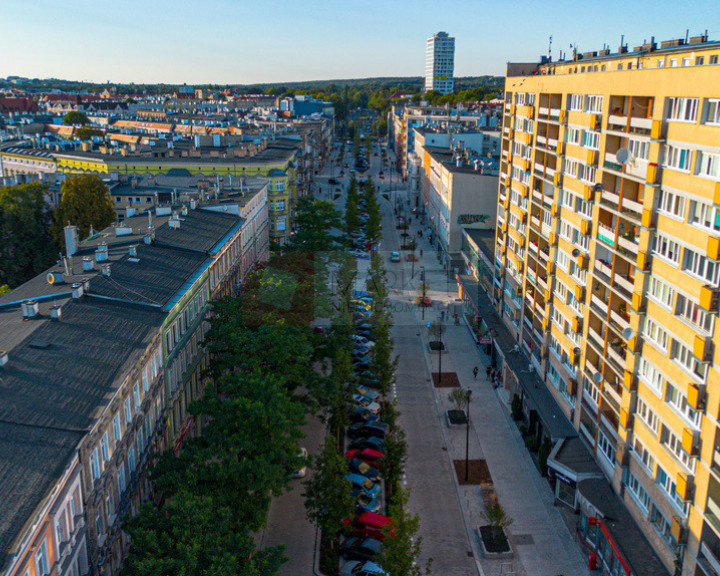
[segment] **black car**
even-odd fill
[[[374,414],[369,410],[362,406],[352,406],[349,411],[349,417],[352,422],[368,422],[375,421],[379,420],[379,416]]]
[[[371,560],[377,555],[381,554],[383,550],[383,545],[381,541],[372,538],[354,537],[349,537],[344,540],[340,547],[340,554],[347,560]]]
[[[348,464],[350,472],[364,476],[374,482],[379,481],[379,472],[377,468],[362,460],[353,458],[349,460]]]
[[[372,422],[357,422],[349,426],[346,430],[348,437],[352,439],[365,436],[368,437],[374,437],[383,438],[389,433],[389,424],[379,421],[374,421]]]
[[[352,449],[359,448],[357,449],[369,448],[380,451],[384,451],[384,440],[380,438],[371,436],[369,437],[362,437],[354,439],[349,445],[347,449]]]

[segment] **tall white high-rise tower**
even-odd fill
[[[455,38],[450,36],[445,32],[439,32],[426,40],[426,64],[424,90],[435,90],[444,94],[453,92],[454,86],[454,60]]]

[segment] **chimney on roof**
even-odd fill
[[[82,258],[82,264],[83,272],[88,272],[93,270],[94,268],[94,262],[92,257],[88,256]]]
[[[61,319],[62,313],[61,308],[59,305],[55,305],[51,307],[50,311],[51,315],[51,319],[54,321],[58,321]]]
[[[63,274],[58,272],[48,273],[46,277],[48,284],[52,285],[64,283],[64,278]]]
[[[21,304],[22,315],[24,320],[28,320],[37,316],[39,308],[38,302],[35,300],[24,300]]]
[[[64,228],[64,236],[66,248],[66,255],[69,257],[73,256],[77,251],[78,243],[78,230],[77,226],[69,225]]]
[[[108,249],[107,244],[104,242],[97,247],[95,254],[96,256],[96,261],[99,262],[106,261],[108,258]]]
[[[111,275],[111,265],[110,263],[106,263],[101,266],[101,274],[104,276],[109,278]]]
[[[137,245],[130,245],[128,249],[129,255],[130,257],[137,258]]]
[[[8,363],[9,359],[8,352],[4,350],[0,350],[0,367],[4,367]]]

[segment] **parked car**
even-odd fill
[[[385,456],[384,452],[370,448],[366,448],[364,449],[350,449],[345,452],[345,457],[349,459],[357,459],[366,462],[379,469],[382,468],[382,461]]]
[[[306,474],[306,466],[307,454],[308,456],[307,450],[302,446],[298,455],[299,459],[303,462],[302,467],[292,474],[290,478],[297,479],[304,478]]]
[[[373,538],[383,541],[387,530],[392,538],[394,533],[392,529],[392,520],[387,516],[381,514],[369,512],[365,512],[353,518],[347,518],[342,522],[351,529],[351,536],[357,536]]]
[[[377,421],[373,422],[359,422],[349,425],[346,431],[349,438],[354,438],[375,436],[383,439],[389,432],[389,425],[383,422]]]
[[[373,414],[379,414],[381,409],[380,404],[369,399],[362,395],[358,394],[353,394],[353,400],[355,405],[364,407],[368,410]]]
[[[361,512],[382,512],[383,508],[381,495],[380,495],[374,497],[362,492],[356,496],[356,511]]]
[[[381,394],[377,391],[370,387],[359,384],[355,384],[354,388],[356,392],[374,401],[379,401],[381,398]]]
[[[379,419],[378,415],[373,413],[365,407],[361,406],[354,406],[349,409],[349,417],[351,422],[366,421],[374,421]]]
[[[380,438],[376,437],[360,437],[352,440],[348,447],[349,449],[356,448],[360,449],[369,448],[380,451],[384,451],[384,440]]]
[[[398,252],[394,251],[391,253],[390,260],[392,262],[400,262],[401,260],[400,255]]]
[[[345,563],[339,572],[339,576],[385,576],[389,574],[378,565],[370,561],[352,561]]]
[[[374,498],[380,496],[382,489],[380,484],[374,482],[370,479],[362,475],[354,473],[349,473],[344,476],[343,479],[351,483],[353,496],[357,496],[359,493],[363,492]]]
[[[349,462],[349,468],[350,472],[364,476],[375,482],[379,479],[379,472],[377,468],[362,460],[358,459],[351,459]]]
[[[363,337],[355,334],[351,336],[351,338],[355,343],[360,345],[362,346],[371,347],[375,345],[375,343],[366,338]]]
[[[364,251],[359,249],[355,249],[350,252],[352,256],[353,256],[360,259],[369,259],[369,255]]]
[[[356,330],[368,330],[370,331],[374,330],[374,326],[372,324],[368,323],[363,323],[357,326],[356,325]]]
[[[381,541],[373,538],[349,537],[344,540],[340,546],[340,554],[347,560],[370,560],[377,555],[381,554],[383,550],[383,545]]]

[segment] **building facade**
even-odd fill
[[[497,310],[558,404],[596,458],[597,463],[669,572],[680,566],[682,575],[716,575],[720,573],[720,435],[717,420],[720,408],[718,297],[720,286],[720,45],[701,36],[641,46],[574,55],[572,60],[508,66],[496,245],[494,296]],[[620,565],[606,549],[606,569]]]
[[[434,90],[444,94],[452,93],[454,89],[454,64],[455,38],[450,36],[445,32],[439,32],[427,39],[426,44],[425,78],[424,91]]]

